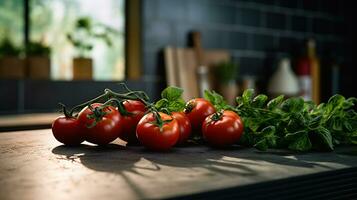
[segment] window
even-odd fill
[[[69,0],[32,0],[30,7],[31,13],[30,18],[31,22],[30,31],[30,41],[41,41],[47,44],[51,47],[51,57],[52,73],[51,75],[53,79],[71,79],[72,71],[72,58],[77,55],[75,49],[68,40],[66,35],[73,30],[77,19],[83,17],[89,17],[92,23],[101,23],[119,32],[111,35],[112,45],[108,47],[104,41],[93,40],[94,47],[91,52],[90,56],[93,60],[94,66],[94,80],[123,80],[125,72],[124,53],[124,4],[124,0]]]
[[[6,37],[17,46],[22,46],[24,39],[23,34],[24,36],[24,22],[23,18],[24,16],[23,12],[24,4],[23,0],[0,0],[0,41],[2,41]]]
[[[51,78],[55,80],[70,80],[72,77],[72,59],[78,55],[75,48],[67,38],[67,34],[73,32],[77,20],[84,17],[88,18],[92,24],[99,24],[102,26],[114,31],[110,35],[110,46],[103,40],[95,38],[89,39],[93,45],[93,49],[89,52],[89,57],[93,59],[93,70],[94,80],[123,80],[125,73],[125,37],[124,39],[125,13],[124,0],[0,0],[0,42],[6,35],[14,43],[19,46],[24,47],[24,39],[25,35],[24,24],[25,19],[24,14],[25,2],[29,2],[29,40],[32,42],[40,42],[49,46],[51,50]]]

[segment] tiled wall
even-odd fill
[[[114,91],[119,92],[126,92],[123,87],[116,82],[112,81],[58,81],[36,80],[0,80],[0,91],[2,95],[0,99],[0,115],[25,113],[44,112],[52,112],[59,111],[60,107],[58,104],[60,102],[70,107],[70,108],[102,94],[105,88],[109,88]],[[144,90],[151,97],[155,97],[156,93],[156,82],[148,80],[133,81],[123,81],[131,90]]]
[[[287,55],[294,58],[303,51],[301,46],[306,38],[313,37],[317,39],[318,52],[322,60],[332,56],[343,62],[349,59],[346,52],[345,43],[349,42],[346,38],[346,23],[346,1],[329,0],[202,0],[142,0],[142,29],[143,59],[145,74],[150,77],[164,79],[164,67],[160,58],[160,53],[165,46],[172,46],[183,47],[187,46],[187,34],[194,29],[202,32],[202,47],[209,49],[228,49],[234,61],[240,63],[240,69],[237,77],[244,75],[254,75],[262,80],[266,79],[278,58]]]

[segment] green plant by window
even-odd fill
[[[112,46],[111,34],[116,33],[117,33],[117,31],[103,24],[99,23],[93,23],[91,19],[88,17],[84,17],[77,19],[75,27],[72,33],[68,33],[67,36],[68,39],[76,49],[78,51],[79,57],[88,57],[88,55],[93,48],[93,44],[95,40],[101,40],[105,42],[108,46]]]
[[[30,42],[27,47],[26,52],[27,55],[30,55],[35,56],[33,55],[40,56],[49,56],[50,52],[50,48],[47,46],[40,42]]]
[[[22,53],[22,49],[19,47],[15,46],[11,40],[7,37],[6,37],[1,41],[0,46],[0,56],[18,56]]]

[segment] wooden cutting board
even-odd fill
[[[167,85],[180,87],[184,89],[183,97],[186,101],[194,97],[199,97],[198,83],[198,79],[196,71],[198,65],[198,61],[194,49],[188,48],[179,48],[167,47],[164,51],[165,61],[166,77],[166,81]],[[213,88],[214,82],[214,68],[217,64],[221,62],[230,60],[230,55],[228,51],[222,50],[205,50],[203,54],[203,64],[209,67],[210,80],[210,84]]]

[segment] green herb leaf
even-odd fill
[[[344,100],[343,106],[342,104],[343,109],[348,109],[354,106],[354,102],[352,101],[351,101],[346,100],[345,102]]]
[[[281,95],[269,101],[267,105],[267,108],[270,110],[276,109],[283,101],[284,99],[284,95]]]
[[[296,138],[293,142],[289,144],[288,148],[295,151],[307,151],[311,149],[312,147],[312,146],[311,142],[307,134],[302,134],[300,137]]]
[[[332,129],[335,131],[341,131],[343,130],[342,126],[342,122],[340,118],[336,117],[334,117],[334,119],[333,117],[331,121],[332,125]]]
[[[268,145],[266,140],[264,138],[260,140],[254,145],[255,148],[261,151],[266,151],[268,149]]]
[[[170,86],[166,88],[162,91],[161,96],[163,99],[167,99],[169,101],[174,101],[179,99],[182,98],[183,89],[178,87]]]
[[[313,118],[313,119],[309,121],[309,123],[308,127],[311,129],[315,129],[320,125],[322,117],[323,116],[319,115]]]
[[[265,139],[270,148],[272,148],[276,147],[276,142],[277,136],[275,135],[276,129],[274,126],[268,126],[264,128],[261,132],[261,133]]]
[[[264,151],[268,149],[268,148],[272,148],[276,147],[276,141],[277,137],[275,134],[276,129],[275,128],[274,126],[270,126],[266,127],[261,131],[255,134],[258,136],[258,141],[254,146],[256,149]]]
[[[312,149],[325,150],[333,150],[334,145],[343,144],[357,144],[357,113],[353,110],[357,99],[353,98],[346,99],[340,95],[336,95],[330,98],[328,102],[317,105],[310,101],[305,101],[299,97],[293,97],[285,100],[283,95],[277,97],[271,100],[266,104],[267,97],[262,94],[253,98],[253,90],[246,90],[242,96],[236,98],[237,104],[236,110],[243,120],[245,127],[245,134],[242,140],[242,145],[254,146],[258,149],[265,150],[269,148],[286,147],[295,151],[307,151]]]
[[[172,112],[182,111],[185,107],[185,103],[186,104],[184,100],[182,99],[178,99],[175,101],[170,101],[167,108],[168,108],[169,111]]]
[[[242,106],[243,104],[243,98],[239,96],[240,97],[236,97],[236,99],[235,99],[238,106],[238,108]]]
[[[353,131],[353,127],[349,120],[348,121],[344,121],[343,124],[345,129],[350,132]]]
[[[205,90],[204,93],[204,98],[209,101],[215,106],[216,110],[233,110],[235,109],[231,106],[227,104],[227,103],[221,95],[212,90],[212,91]]]
[[[268,98],[266,95],[262,94],[258,95],[254,98],[252,102],[252,106],[256,107],[257,108],[262,108],[265,104]]]
[[[260,118],[256,118],[252,119],[253,118],[249,118],[245,120],[245,122],[246,126],[250,128],[253,132],[254,133],[258,130],[261,124],[260,120],[261,120]]]
[[[345,98],[341,95],[337,94],[333,96],[328,100],[328,104],[333,105],[335,107],[340,107],[344,104],[345,100]]]
[[[332,96],[329,100],[325,107],[325,118],[328,119],[338,110],[342,108],[345,102],[345,98],[342,96],[338,94]]]
[[[182,111],[185,107],[185,102],[182,98],[183,89],[177,87],[171,86],[168,87],[162,91],[161,95],[162,99],[161,99],[155,103],[155,108],[159,111],[161,111],[170,114],[171,112],[175,112]]]
[[[307,131],[305,130],[301,130],[291,133],[289,133],[285,135],[285,139],[290,142],[294,141],[301,137],[305,135],[307,135]]]
[[[286,112],[301,112],[303,110],[304,106],[304,100],[301,98],[290,98],[286,100],[281,104],[281,109]]]
[[[345,101],[349,103],[349,105],[354,106],[357,102],[357,98],[353,97],[351,97],[349,98]],[[344,107],[344,109],[347,109],[351,107],[349,107]]]
[[[265,136],[272,135],[275,133],[275,127],[273,126],[268,126],[264,128],[261,132],[261,134]]]
[[[243,100],[243,103],[246,104],[250,104],[252,100],[254,93],[254,89],[248,89],[244,91],[242,96]]]
[[[306,111],[310,111],[316,108],[316,104],[312,101],[305,101],[303,110]]]
[[[158,100],[155,104],[155,107],[158,108],[158,109],[163,107],[167,107],[168,103],[168,100],[166,99],[162,99]]]
[[[319,127],[317,130],[317,133],[323,142],[323,143],[329,150],[333,150],[334,149],[333,145],[332,138],[331,134],[329,130],[323,127]]]
[[[219,94],[212,90],[212,91],[205,90],[204,93],[204,98],[209,101],[214,105],[222,106],[227,104],[226,103],[223,97]]]

